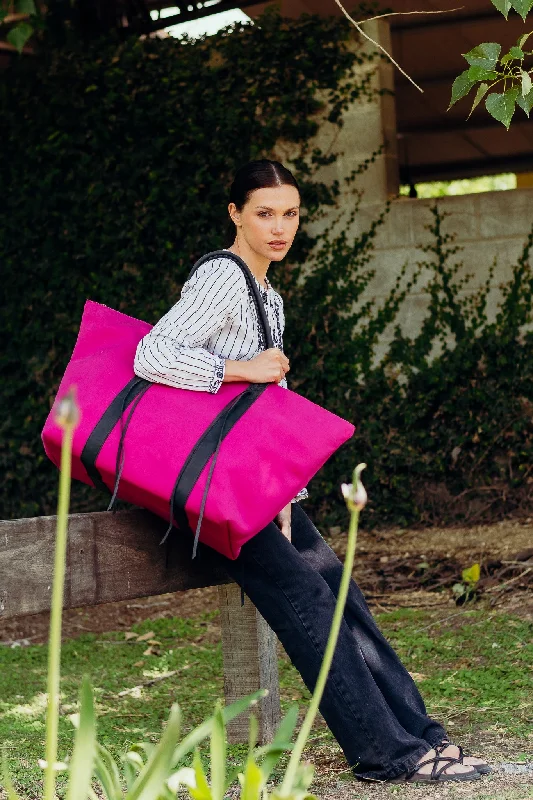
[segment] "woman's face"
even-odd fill
[[[297,189],[289,184],[268,188],[261,188],[253,191],[240,212],[236,208],[234,203],[230,203],[228,209],[231,217],[237,228],[238,236],[243,238],[252,250],[270,261],[279,261],[283,259],[291,246],[299,224],[300,195]]]

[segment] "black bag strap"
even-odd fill
[[[198,268],[200,266],[207,261],[216,258],[228,258],[238,264],[243,273],[255,304],[259,321],[262,327],[267,350],[274,347],[272,335],[266,312],[265,306],[255,279],[247,265],[241,257],[230,251],[226,250],[217,250],[208,253],[203,256],[194,264],[188,277],[190,279]]]

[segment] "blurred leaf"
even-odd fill
[[[176,794],[181,786],[186,786],[189,788],[196,788],[196,783],[195,772],[193,768],[189,767],[184,767],[171,775],[167,782],[169,789]]]
[[[249,754],[253,751],[257,743],[258,737],[258,728],[259,730],[258,721],[256,715],[252,713],[249,717],[249,727],[248,746],[248,750]]]
[[[262,771],[257,765],[252,758],[248,758],[244,771],[239,777],[242,789],[240,795],[240,800],[260,800],[261,796],[261,791],[263,787],[264,783]]]
[[[94,759],[94,776],[100,783],[107,800],[117,800],[121,798],[120,779],[118,782],[118,790],[116,776],[117,768],[113,758],[107,749],[103,746],[97,743]]]
[[[24,22],[20,22],[7,33],[6,40],[17,49],[19,53],[21,53],[26,43],[33,34],[33,27],[28,23]]]
[[[218,703],[214,715],[210,749],[211,761],[210,765],[211,781],[211,792],[213,800],[223,800],[226,786],[226,753],[225,726],[220,706]]]
[[[5,742],[2,746],[2,777],[4,785],[8,800],[21,800],[17,794],[13,786],[7,763],[6,748],[5,749]]]
[[[210,735],[214,720],[212,716],[188,734],[179,744],[176,748],[173,755],[173,764],[177,765],[182,759],[186,755],[194,749],[199,743]],[[226,724],[240,714],[246,711],[260,699],[266,695],[266,690],[258,690],[258,691],[231,704],[222,709],[222,716],[225,724]]]
[[[172,773],[173,755],[180,731],[181,723],[181,713],[178,705],[174,704],[171,709],[169,718],[160,741],[153,750],[144,768],[139,775],[128,794],[128,800],[157,800],[164,785]]]
[[[521,77],[521,95],[524,97],[529,94],[533,87],[533,83],[530,75],[526,71],[522,70]]]
[[[80,707],[79,724],[76,731],[73,752],[69,767],[69,779],[66,800],[86,800],[87,795],[93,774],[93,766],[96,753],[96,719],[91,686],[87,677],[84,677],[80,693]]]
[[[195,778],[195,786],[189,788],[190,795],[196,800],[212,800],[211,790],[204,770],[199,752],[196,748],[194,755],[193,762],[193,767]]]
[[[264,756],[261,763],[261,768],[267,782],[274,768],[283,754],[292,748],[291,740],[296,727],[299,711],[298,707],[295,703],[288,710],[278,727],[272,742],[265,745],[258,749],[256,756],[257,761]]]
[[[37,13],[35,5],[34,0],[15,0],[15,9],[16,13],[29,15]]]

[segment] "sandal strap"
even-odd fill
[[[462,761],[466,755],[462,747],[444,738],[439,744],[434,746],[435,751],[440,755],[447,747],[452,746],[457,748],[459,752],[458,758]]]
[[[431,779],[436,779],[450,766],[457,763],[461,764],[463,762],[459,759],[445,756],[438,756],[428,759],[417,764],[405,777],[408,779],[415,775],[424,766],[432,764],[432,769],[430,775]],[[437,768],[438,762],[445,762],[441,768]]]

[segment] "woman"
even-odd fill
[[[184,285],[181,298],[139,343],[134,362],[135,373],[145,379],[189,390],[217,392],[223,382],[242,381],[285,385],[290,362],[283,350],[283,303],[266,278],[270,264],[286,257],[299,225],[300,192],[294,176],[277,161],[257,160],[239,168],[230,191],[229,214],[235,229],[234,243],[228,248],[247,263],[260,289],[276,346],[265,350],[257,315],[242,272],[232,259],[215,258],[204,263]],[[359,588],[352,580],[342,626],[320,710],[354,771],[359,778],[416,782],[474,780],[491,769],[481,760],[464,756],[460,748],[448,742],[444,728],[429,717],[413,680],[378,629]],[[236,561],[218,554],[227,572],[235,579],[276,633],[310,691],[314,688],[327,640],[343,566],[296,501],[307,495],[304,488],[276,519],[244,545]]]

